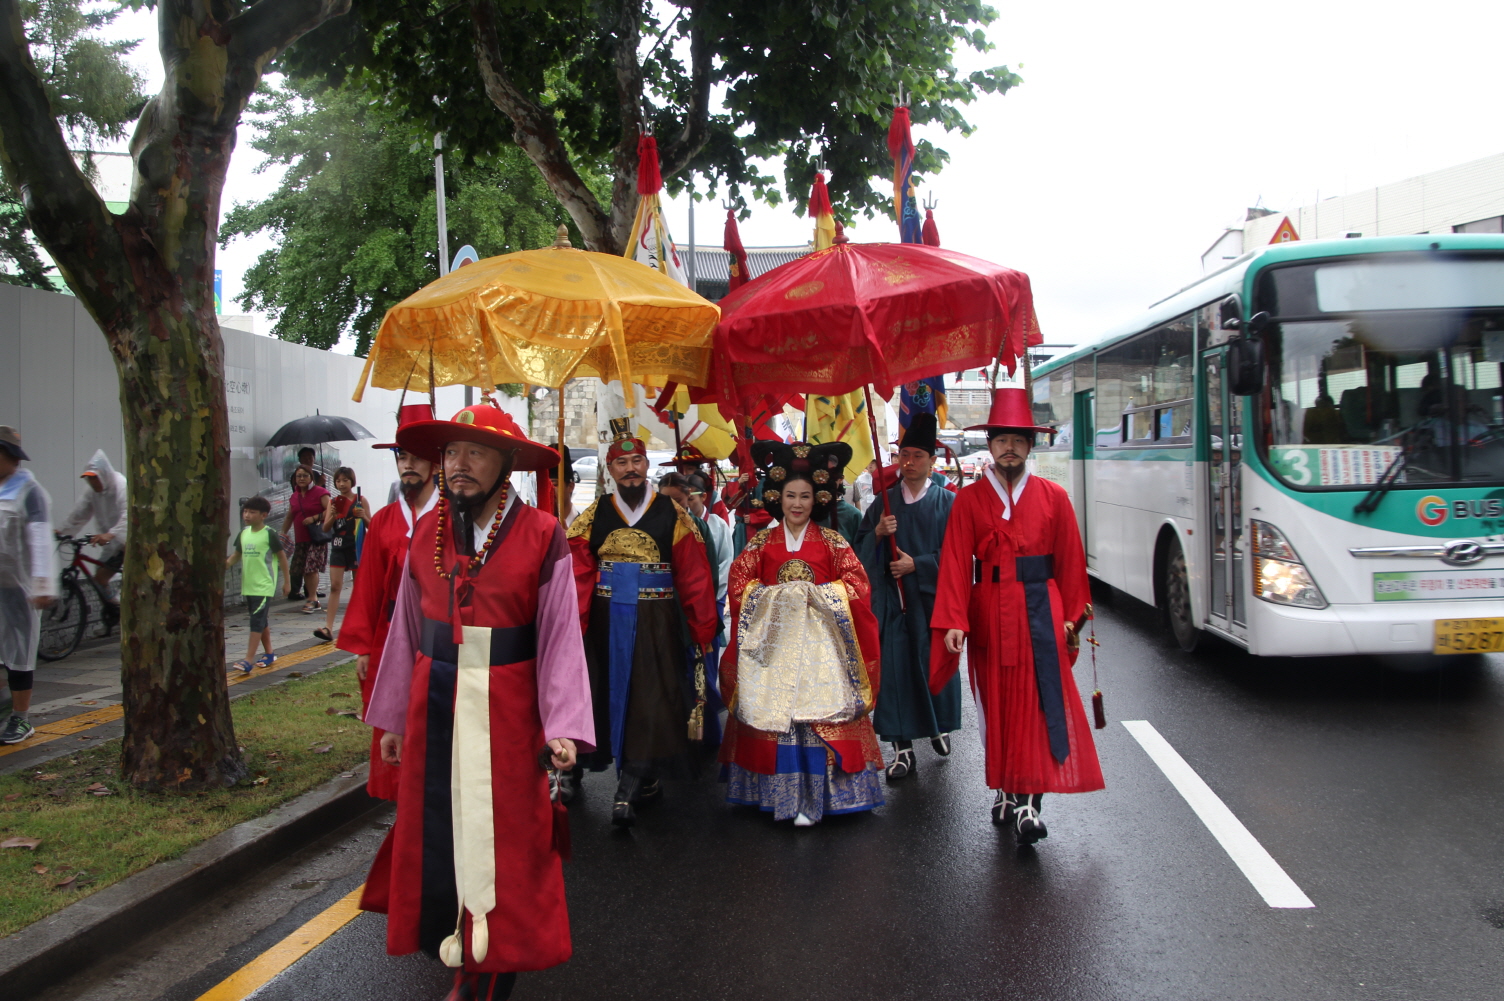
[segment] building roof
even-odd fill
[[[751,278],[756,278],[776,267],[807,255],[814,249],[811,244],[794,246],[746,247],[748,266]],[[719,247],[696,246],[694,254],[696,267],[695,272],[697,281],[729,282],[730,253]]]

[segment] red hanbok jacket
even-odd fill
[[[372,517],[366,533],[360,567],[356,573],[342,625],[336,639],[337,648],[348,652],[369,657],[367,673],[361,684],[363,707],[369,706],[378,667],[391,623],[391,617],[409,544],[409,523],[404,511],[406,501],[399,496],[398,500],[379,509]],[[368,787],[371,796],[391,800],[397,799],[399,769],[382,761],[379,746],[384,730],[373,729]]]
[[[1088,720],[1070,668],[1075,658],[1067,653],[1064,622],[1080,623],[1091,598],[1084,553],[1070,498],[1060,486],[1036,476],[1028,476],[1018,494],[1011,519],[1005,519],[1003,501],[987,477],[961,489],[954,504],[942,550],[937,596],[931,620],[931,692],[938,692],[959,668],[959,657],[946,651],[943,641],[946,630],[959,629],[967,633],[969,679],[982,726],[988,787],[1018,794],[1084,792],[1103,788],[1104,784]],[[1070,752],[1063,764],[1056,761],[1050,750],[1044,713],[1041,708],[1023,586],[1014,574],[1017,556],[1053,556],[1053,579],[1048,581],[1051,619],[1055,635]]]
[[[864,715],[849,723],[813,724],[814,731],[836,752],[841,770],[850,773],[863,771],[869,764],[880,769],[885,765],[870,717],[881,683],[881,651],[877,621],[871,610],[871,589],[864,567],[849,544],[836,531],[811,525],[797,554],[788,552],[781,523],[755,535],[731,566],[728,588],[731,622],[729,645],[719,661],[720,694],[727,706],[735,706],[738,656],[737,637],[742,601],[751,583],[778,584],[780,567],[797,556],[811,567],[817,585],[841,580],[847,592],[871,696]],[[756,729],[737,720],[734,710],[727,717],[719,759],[760,774],[776,774],[778,735]]]

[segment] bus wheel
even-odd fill
[[[1171,630],[1182,651],[1193,652],[1197,647],[1202,635],[1193,618],[1191,599],[1186,562],[1179,543],[1175,542],[1164,564],[1161,593],[1164,597],[1165,606],[1164,613]]]

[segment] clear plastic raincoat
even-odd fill
[[[49,495],[27,469],[18,470],[0,483],[0,664],[17,670],[34,670],[40,627],[40,612],[30,604],[34,596],[53,596],[56,590],[56,564],[53,545]]]

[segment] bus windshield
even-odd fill
[[[1397,484],[1483,484],[1504,482],[1504,399],[1501,395],[1501,364],[1504,360],[1504,311],[1490,314],[1407,316],[1376,314],[1352,319],[1281,322],[1268,342],[1270,365],[1266,434],[1271,468],[1297,487],[1372,487],[1403,454]]]

